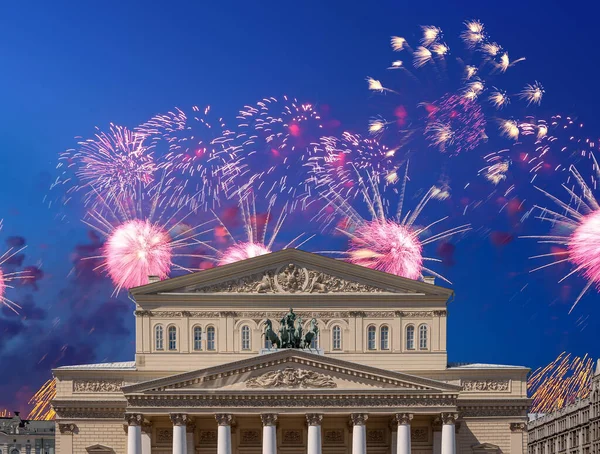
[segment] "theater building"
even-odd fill
[[[394,276],[299,250],[289,249],[216,268],[149,284],[129,291],[136,304],[136,348],[135,361],[60,367],[53,371],[57,381],[57,394],[53,404],[56,411],[56,454],[89,453],[156,454],[408,454],[502,453],[521,454],[526,453],[527,418],[526,367],[486,364],[449,364],[446,343],[448,306],[454,292],[441,286]],[[285,341],[296,337],[302,344]]]

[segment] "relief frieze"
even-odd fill
[[[317,372],[289,367],[282,370],[272,371],[250,379],[245,382],[246,386],[250,388],[334,388],[338,385],[328,376]]]
[[[325,444],[344,444],[344,431],[340,429],[337,429],[333,430],[325,430],[324,432],[323,439]]]
[[[464,391],[471,392],[506,392],[510,391],[510,380],[500,380],[490,379],[488,380],[463,380],[462,384]]]
[[[115,379],[114,380],[108,379],[101,380],[73,380],[73,392],[90,392],[94,393],[113,392],[120,392],[123,385],[123,380]]]
[[[285,445],[299,445],[303,444],[303,435],[301,430],[283,430],[282,443]]]

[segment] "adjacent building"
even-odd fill
[[[590,393],[588,398],[580,400],[553,413],[542,415],[538,414],[534,415],[528,425],[528,454],[556,454],[560,453],[573,454],[600,454],[600,360],[599,360],[592,380]]]
[[[14,417],[0,417],[0,454],[55,454],[55,423],[52,421],[45,421],[25,420],[21,418],[19,412],[14,412]]]
[[[136,304],[136,352],[134,361],[61,367],[53,371],[57,381],[57,394],[53,404],[57,414],[57,454],[89,453],[150,454],[367,454],[445,454],[488,453],[523,454],[526,449],[527,410],[529,406],[526,384],[529,368],[489,364],[454,364],[448,362],[447,341],[448,304],[454,292],[434,284],[407,279],[309,253],[292,249],[142,286],[129,291]],[[298,333],[316,334],[300,348],[275,348],[273,333],[285,336],[290,326]]]

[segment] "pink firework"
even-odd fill
[[[223,252],[218,262],[219,266],[230,264],[239,261],[263,255],[267,254],[272,251],[264,245],[259,243],[249,242],[240,242],[228,248]]]
[[[439,262],[442,260],[422,256],[423,247],[432,243],[470,230],[470,225],[466,224],[437,233],[430,233],[430,228],[447,219],[446,217],[438,219],[425,226],[417,226],[416,222],[425,207],[431,199],[443,199],[447,197],[447,190],[432,186],[412,210],[403,215],[402,211],[408,174],[408,167],[399,192],[386,188],[388,192],[398,196],[396,213],[392,216],[388,216],[386,207],[393,205],[389,199],[383,197],[378,186],[379,180],[371,175],[364,179],[362,195],[371,216],[370,220],[364,218],[352,205],[348,197],[344,197],[340,192],[332,189],[322,195],[327,204],[318,217],[330,224],[340,215],[346,220],[342,226],[338,225],[337,230],[349,237],[349,246],[347,251],[341,253],[349,262],[412,279],[422,279],[424,271],[448,282],[450,281],[424,265],[427,260]],[[326,251],[326,252],[340,254],[339,252]]]
[[[132,197],[140,187],[144,187],[153,181],[156,169],[151,148],[144,140],[143,136],[124,127],[111,124],[108,132],[99,131],[94,138],[79,142],[78,150],[68,150],[60,155],[59,168],[64,165],[73,170],[79,182],[73,189],[86,189],[88,198],[94,198],[99,195],[106,199]]]
[[[170,235],[161,227],[146,220],[130,220],[117,227],[107,240],[104,246],[103,252],[106,258],[106,265],[108,274],[117,288],[130,288],[146,284],[149,276],[156,276],[164,280],[169,274],[172,263],[172,247]]]
[[[423,267],[422,246],[415,234],[411,229],[401,224],[388,220],[365,221],[354,230],[350,239],[350,245],[348,251],[348,261],[365,267],[382,271],[411,279],[420,279]]]
[[[594,195],[597,182],[600,177],[600,169],[594,155],[590,151],[589,155],[592,165],[592,175],[590,179],[591,184],[587,183],[579,171],[573,166],[569,167],[570,176],[566,183],[562,185],[568,196],[568,203],[540,188],[535,187],[539,190],[557,205],[559,209],[553,210],[535,205],[534,209],[539,211],[538,219],[551,223],[556,227],[561,227],[567,231],[556,230],[547,235],[528,236],[524,237],[538,239],[540,243],[557,245],[552,252],[532,257],[533,258],[553,258],[554,260],[533,270],[537,271],[557,264],[570,263],[572,268],[558,283],[575,274],[580,274],[587,282],[571,307],[570,313],[580,300],[593,285],[600,290],[600,205]],[[571,177],[575,183],[569,188],[568,184]]]

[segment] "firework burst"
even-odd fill
[[[0,257],[0,304],[4,305],[17,314],[21,307],[16,303],[9,299],[6,295],[7,290],[15,287],[11,284],[18,280],[29,279],[33,276],[26,270],[18,271],[9,270],[10,260],[16,256],[24,250],[27,246],[23,246],[19,248],[12,247],[5,251]],[[0,220],[0,232],[3,227],[3,220]]]
[[[363,182],[362,195],[370,215],[370,219],[363,218],[347,199],[337,191],[331,190],[323,195],[328,204],[321,212],[318,218],[329,224],[341,215],[345,221],[337,227],[338,231],[349,237],[349,246],[347,251],[341,253],[348,261],[362,266],[413,279],[422,279],[424,271],[449,282],[446,278],[425,266],[425,262],[438,262],[442,260],[422,256],[423,248],[432,243],[470,230],[470,225],[466,224],[437,233],[431,234],[430,229],[448,218],[440,218],[424,226],[418,226],[417,222],[423,210],[431,199],[444,199],[447,191],[434,186],[428,190],[412,210],[403,213],[404,196],[408,177],[408,165],[398,194],[393,190],[399,198],[397,210],[392,216],[388,216],[386,207],[390,207],[390,201],[383,197],[378,187],[378,180],[369,175]],[[338,252],[326,251],[330,253],[341,254]]]
[[[50,379],[45,382],[27,403],[34,406],[26,419],[35,420],[54,420],[56,415],[56,414],[51,404],[52,400],[56,397],[56,379]]]
[[[594,372],[594,361],[586,355],[582,357],[574,356],[563,352],[551,363],[534,371],[529,378],[527,383],[530,396],[533,400],[530,411],[534,413],[551,413],[573,403],[578,399],[585,399],[589,394],[591,382]]]
[[[189,205],[192,210],[214,208],[219,205],[222,199],[228,196],[233,180],[243,172],[240,160],[240,146],[236,144],[235,133],[227,128],[223,119],[215,115],[209,106],[202,109],[194,105],[189,115],[179,109],[162,115],[158,115],[136,128],[136,132],[147,142],[151,143],[156,155],[157,167],[165,177],[160,183],[161,191],[170,192],[170,204],[174,206]]]

